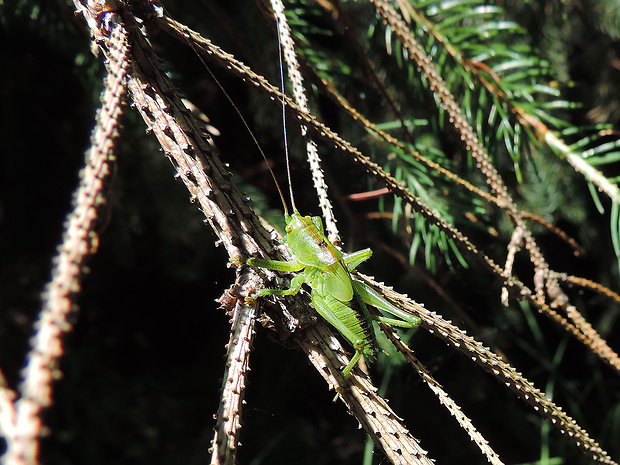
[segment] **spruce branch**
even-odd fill
[[[515,224],[516,238],[523,239],[531,261],[535,269],[534,296],[528,294],[528,299],[534,298],[534,303],[543,313],[547,312],[551,318],[566,326],[563,320],[546,302],[546,294],[551,297],[560,292],[563,302],[569,299],[550,277],[551,271],[549,265],[522,217],[520,210],[511,196],[502,178],[492,163],[486,149],[481,142],[431,59],[421,47],[403,19],[399,16],[391,5],[383,0],[371,0],[378,12],[390,26],[408,51],[429,84],[430,89],[440,102],[442,107],[450,116],[450,122],[459,133],[467,149],[476,161],[478,169],[484,174],[487,183],[501,200],[505,202],[503,207],[510,215]],[[575,324],[576,330],[573,334],[588,345],[590,349],[620,373],[620,358],[602,339],[583,318],[575,318],[573,312],[567,313]],[[506,265],[512,263],[511,255],[515,253],[517,244],[511,243]],[[506,268],[502,273],[508,284],[513,278],[510,269]],[[507,289],[502,300],[507,301]],[[568,306],[558,306],[568,311]]]
[[[232,313],[232,324],[221,400],[213,446],[212,463],[234,464],[239,443],[241,408],[248,370],[256,307],[246,304],[245,297],[263,285],[282,286],[287,279],[265,269],[258,273],[240,265],[251,255],[280,259],[287,259],[287,249],[275,245],[273,233],[256,216],[236,186],[209,138],[203,134],[167,76],[167,69],[155,54],[149,41],[156,38],[151,32],[158,27],[175,36],[202,55],[229,69],[281,105],[318,141],[335,148],[382,182],[403,199],[407,216],[417,211],[430,223],[435,224],[463,250],[482,264],[486,273],[505,289],[504,296],[525,300],[589,347],[616,370],[620,370],[620,359],[569,301],[561,285],[577,285],[619,300],[614,292],[594,282],[554,271],[547,263],[526,222],[532,220],[553,229],[551,225],[518,207],[491,159],[484,139],[478,136],[477,146],[470,115],[465,110],[458,114],[458,96],[445,93],[452,81],[439,69],[424,69],[436,85],[428,94],[440,95],[446,108],[457,108],[453,114],[456,130],[473,149],[494,192],[489,194],[413,148],[408,131],[404,136],[405,142],[384,132],[334,92],[332,97],[351,115],[386,144],[391,144],[410,154],[436,177],[477,195],[491,206],[505,212],[513,223],[512,238],[499,259],[470,239],[423,195],[402,185],[399,177],[393,175],[322,123],[304,107],[286,97],[253,70],[187,28],[165,16],[154,2],[90,2],[87,7],[76,0],[76,8],[85,18],[98,47],[107,55],[117,46],[118,36],[131,45],[131,70],[126,63],[117,86],[129,88],[134,106],[157,139],[190,193],[190,200],[198,204],[237,268],[236,284],[220,300],[224,308]],[[426,453],[360,369],[355,369],[346,388],[340,370],[349,363],[345,352],[326,324],[311,322],[308,296],[303,294],[292,298],[277,298],[265,310],[275,322],[278,337],[295,341],[306,353],[330,388],[381,445],[392,463],[432,463]],[[421,317],[423,327],[476,362],[538,411],[596,461],[609,464],[616,462],[574,421],[507,363],[445,319],[368,279],[404,311]],[[383,328],[397,347],[492,463],[501,463],[497,455],[429,372],[398,339],[390,328]],[[16,416],[11,392],[0,377],[0,433],[6,434],[10,449]],[[362,50],[369,73],[375,77],[373,85],[386,100],[403,126],[405,120],[385,83],[373,71],[374,64],[369,54]],[[530,289],[516,274],[514,263],[524,245],[536,269]],[[337,21],[343,7],[321,0],[320,4]],[[405,33],[408,27],[391,26],[390,34]],[[79,280],[68,277],[72,290],[79,290]],[[474,63],[474,72],[484,68],[484,63]],[[323,87],[334,89],[333,84],[324,78]],[[40,411],[33,419],[40,421]]]

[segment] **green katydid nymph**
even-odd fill
[[[250,266],[299,273],[292,279],[290,289],[263,289],[256,293],[253,298],[271,295],[295,295],[304,283],[310,286],[312,302],[317,312],[341,334],[355,348],[355,354],[342,372],[345,379],[349,377],[351,371],[363,355],[372,360],[377,353],[377,344],[372,323],[373,319],[406,328],[414,328],[419,325],[420,319],[403,311],[389,303],[376,291],[365,284],[352,278],[350,273],[362,262],[371,257],[372,251],[368,249],[344,255],[326,238],[320,217],[303,216],[295,209],[291,215],[286,212],[286,235],[284,240],[295,259],[288,262],[253,258],[248,259],[246,263]],[[369,314],[366,303],[397,318],[374,317]]]

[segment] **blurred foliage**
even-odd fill
[[[229,320],[213,301],[233,282],[225,252],[214,247],[215,235],[202,224],[202,219],[136,114],[127,112],[107,220],[101,231],[101,245],[78,303],[81,308],[74,332],[67,339],[61,380],[55,384],[54,405],[44,418],[50,432],[40,452],[43,464],[207,463]],[[510,102],[538,116],[576,148],[592,151],[589,159],[613,184],[618,182],[617,130],[620,124],[620,12],[617,1],[506,1],[491,5],[462,0],[415,2],[439,33],[435,38],[418,22],[421,45],[433,58],[518,200],[519,206],[562,228],[588,251],[580,257],[545,228],[531,226],[550,264],[560,271],[588,278],[618,291],[618,270],[610,233],[611,201],[600,193],[600,213],[584,178],[517,122],[498,96],[480,87],[436,38],[441,36],[466,60],[497,79]],[[0,1],[0,100],[4,117],[0,130],[0,365],[15,388],[50,266],[89,135],[103,75],[100,59],[91,55],[88,34],[69,3],[32,0]],[[378,188],[364,173],[322,147],[345,248],[373,247],[374,255],[366,270],[455,322],[499,352],[584,426],[616,460],[620,460],[620,381],[615,373],[527,306],[500,307],[498,285],[475,263],[468,263],[448,238],[389,198],[352,203],[344,196]],[[336,20],[317,3],[304,0],[288,3],[290,21],[305,61],[375,123],[430,159],[477,184],[483,183],[443,112],[398,43],[365,2],[343,2],[349,24]],[[240,463],[354,464],[362,462],[364,436],[298,351],[284,349],[259,328],[244,416]],[[486,374],[421,330],[410,341],[419,357],[462,407],[507,463],[586,463],[588,459]],[[407,184],[421,198],[494,257],[504,257],[510,224],[500,213],[394,146],[379,142],[325,96],[317,79],[310,88],[313,113]],[[221,134],[215,141],[233,173],[262,211],[280,211],[280,202],[259,153],[233,109],[192,50],[159,33],[152,40],[179,86]],[[171,16],[207,37],[277,84],[277,42],[272,28],[254,2],[164,2]],[[391,372],[387,398],[437,463],[481,463],[486,462],[412,371],[386,362],[370,367],[375,380]],[[212,69],[258,137],[281,183],[285,184],[281,109],[220,69]],[[575,289],[569,297],[617,351],[620,310],[600,295]],[[289,127],[294,187],[300,209],[314,215],[318,211],[297,131]],[[388,106],[369,81],[349,33],[362,44],[403,115]],[[527,273],[530,264],[522,259],[515,266]]]

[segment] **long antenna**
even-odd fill
[[[265,154],[251,129],[240,111],[230,96],[226,91],[198,51],[194,47],[191,41],[189,39],[187,42],[198,57],[201,62],[232,106],[246,128],[263,158],[275,184],[283,205],[285,216],[289,216],[287,205],[280,186]],[[288,154],[288,149],[286,137],[286,127],[284,122],[284,137],[286,153],[287,168],[291,198],[292,208],[296,211],[293,200],[290,179],[289,161]],[[283,89],[283,78],[282,65],[281,48],[279,44],[280,73],[282,89]],[[285,104],[283,99],[283,113],[285,110]],[[278,37],[278,43],[280,44],[279,35]]]
[[[280,35],[280,30],[281,26],[279,18],[277,21],[278,36],[278,53],[280,77],[280,85],[282,96],[282,112],[283,132],[283,136],[285,151],[286,165],[290,199],[292,210],[296,213],[297,209],[294,200],[294,195],[293,195],[291,174],[290,165],[290,159],[288,146],[286,118],[285,88],[283,66],[282,51],[282,47]],[[288,213],[285,208],[285,213],[288,217]]]

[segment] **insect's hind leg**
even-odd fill
[[[346,367],[342,370],[342,374],[345,379],[345,381],[348,381],[351,372],[353,368],[357,365],[361,358],[363,354],[361,349],[356,349],[355,353]]]
[[[420,323],[420,318],[404,311],[390,303],[376,291],[360,281],[353,280],[352,282],[356,291],[365,303],[393,316],[397,318],[390,318],[382,316],[374,317],[377,321],[384,322],[396,327],[411,328],[417,328]]]
[[[358,265],[367,260],[372,256],[372,249],[368,248],[350,254],[346,254],[343,259],[349,271],[353,271]]]

